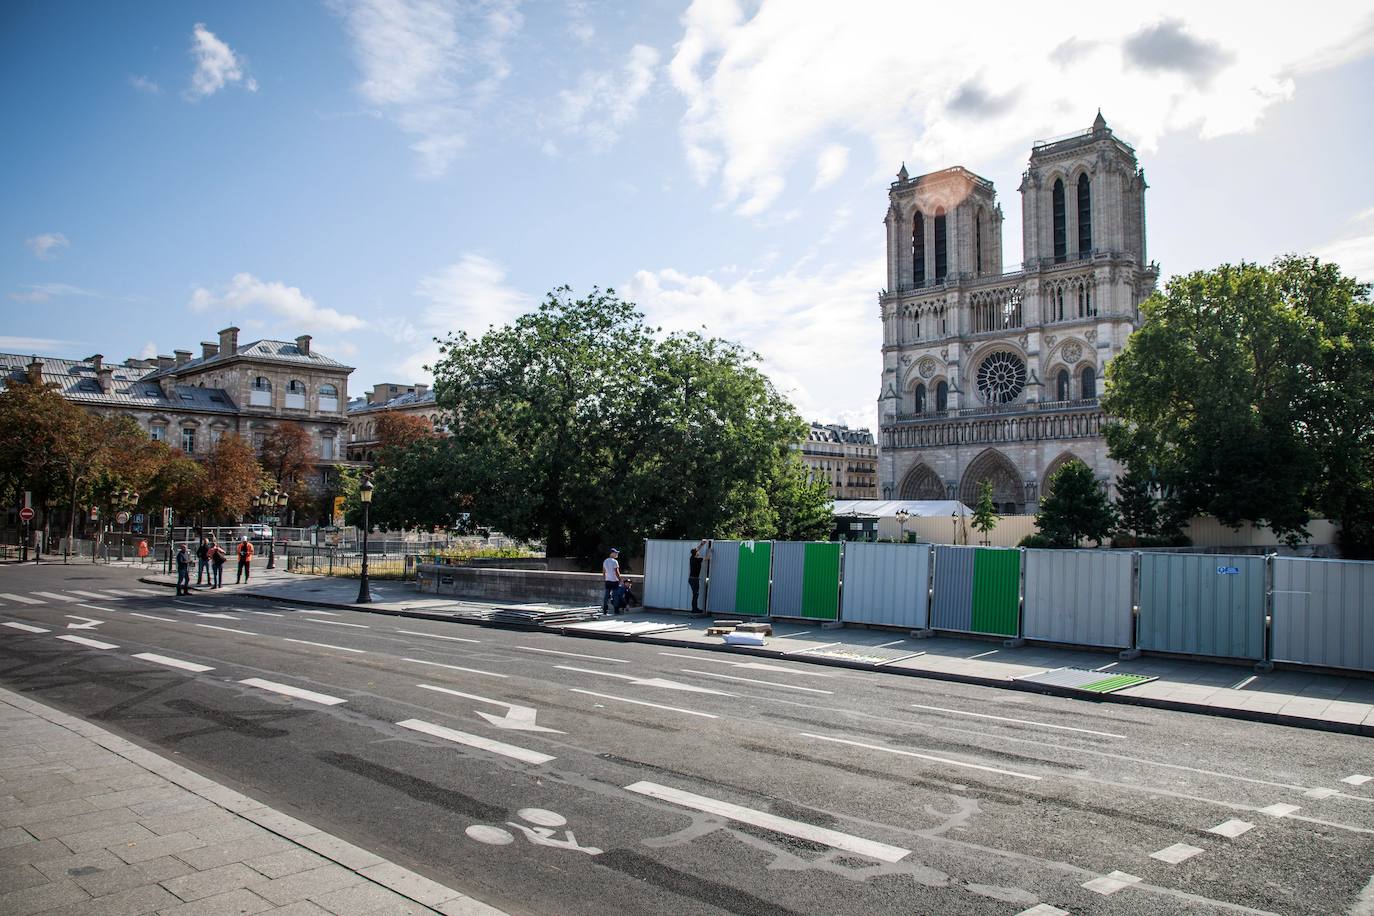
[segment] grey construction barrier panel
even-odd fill
[[[972,610],[975,548],[943,546],[935,547],[935,572],[932,603],[929,616],[929,626],[936,630],[970,631],[972,627]]]
[[[1374,670],[1374,563],[1275,557],[1273,561],[1271,659],[1277,661],[1369,671]]]
[[[705,607],[708,612],[714,614],[734,614],[739,560],[739,540],[715,540],[713,546],[709,568]]]
[[[643,604],[647,607],[676,610],[691,610],[691,595],[688,578],[690,552],[697,542],[672,540],[647,539],[644,564]],[[704,607],[706,583],[703,579],[699,599]]]
[[[896,544],[861,542],[845,543],[843,563],[842,621],[923,629],[929,625],[929,583],[932,550],[929,544]]]
[[[1023,613],[1023,636],[1030,639],[1093,646],[1129,648],[1134,644],[1133,596],[1134,555],[1117,551],[1028,549],[1024,551],[1025,571]]]
[[[772,547],[772,583],[769,608],[770,616],[802,617],[803,574],[806,542],[788,542],[776,541]]]
[[[1137,644],[1140,649],[1179,653],[1260,660],[1265,655],[1265,558],[1252,556],[1143,553],[1140,558],[1140,594]]]

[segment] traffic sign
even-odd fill
[[[116,522],[121,525],[126,524],[129,520],[130,516],[127,511],[120,511],[116,517]]]
[[[19,518],[23,521],[27,522],[32,520],[34,516],[34,511],[31,507],[25,506],[19,510]]]

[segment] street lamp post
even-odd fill
[[[369,587],[367,553],[367,542],[370,523],[369,513],[373,490],[373,485],[370,479],[365,476],[360,486],[359,494],[364,513],[362,547],[361,577],[357,603],[372,603]]]
[[[280,518],[284,517],[286,508],[288,501],[288,494],[283,491],[273,493],[274,498],[273,503],[277,513],[278,525],[280,525]],[[275,529],[269,541],[269,556],[266,569],[275,569],[275,546],[276,534]]]
[[[905,544],[907,540],[906,531],[906,526],[910,516],[910,512],[904,508],[897,511],[895,515],[899,523],[901,531],[901,542]]]

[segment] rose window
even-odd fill
[[[985,402],[994,404],[1010,402],[1020,395],[1025,386],[1027,375],[1025,364],[1020,358],[1010,352],[996,352],[983,361],[977,372],[977,386]]]

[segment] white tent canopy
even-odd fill
[[[911,518],[929,517],[972,516],[973,510],[956,500],[883,500],[860,499],[856,500],[836,500],[832,512],[833,516],[860,517],[895,518],[897,513],[904,508]]]

